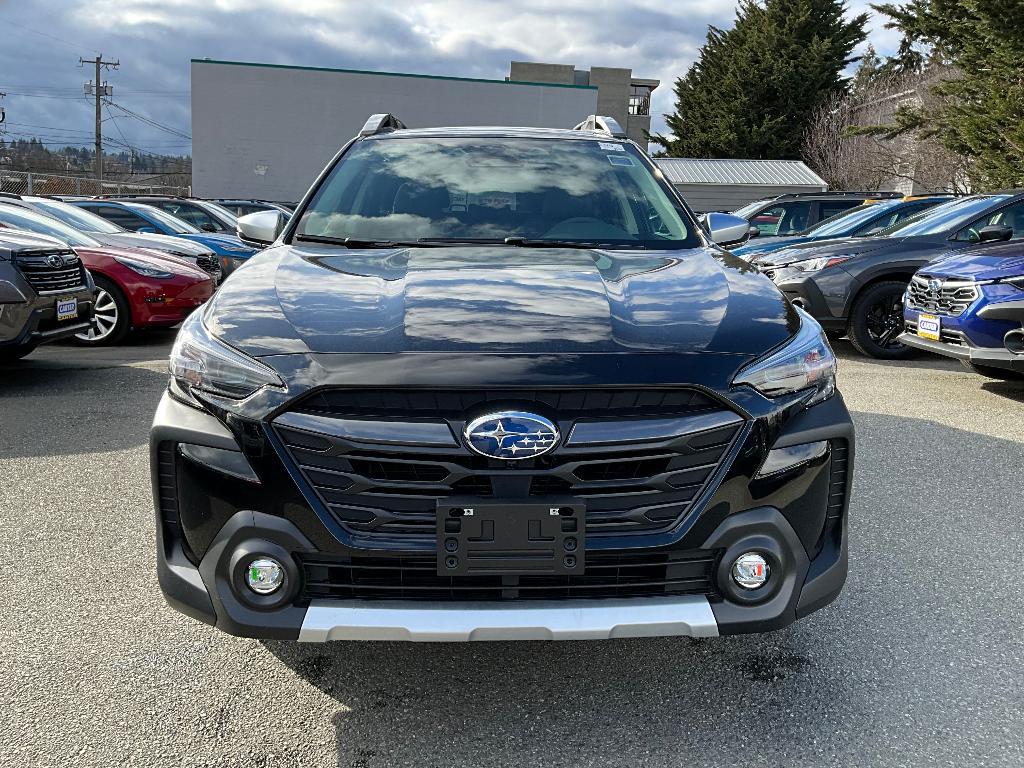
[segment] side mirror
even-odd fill
[[[978,230],[979,242],[1007,241],[1013,238],[1014,231],[1011,227],[1003,225],[989,225]]]
[[[755,226],[751,225],[748,230],[748,238],[754,238],[760,236],[760,230]]]
[[[265,210],[239,217],[237,227],[237,236],[246,244],[258,248],[263,248],[274,242],[283,230],[286,222],[285,218],[278,210]]]
[[[724,246],[738,245],[746,241],[750,236],[751,225],[746,219],[732,214],[722,213],[708,213],[705,218],[705,223],[710,233],[712,240],[717,244]]]

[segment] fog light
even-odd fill
[[[734,561],[731,572],[733,580],[742,588],[752,590],[762,587],[768,579],[770,570],[767,562],[764,557],[756,553],[750,552],[743,554]]]
[[[265,595],[273,593],[281,587],[285,579],[285,573],[282,565],[272,558],[260,558],[252,561],[247,568],[246,577],[246,583],[248,587],[258,594]]]

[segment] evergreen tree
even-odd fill
[[[818,106],[847,85],[841,74],[850,61],[853,49],[865,39],[866,13],[849,20],[844,18],[846,7],[843,0],[740,0],[735,27],[727,31],[711,26],[699,57],[685,76],[676,81],[676,114],[665,116],[672,136],[653,136],[652,140],[664,147],[666,155],[712,158],[746,158],[799,159],[802,134]]]
[[[901,30],[906,39],[931,48],[930,60],[951,67],[954,75],[939,82],[933,89],[936,99],[918,108],[901,110],[889,135],[912,131],[924,131],[938,136],[949,149],[967,156],[972,162],[972,182],[977,190],[1024,186],[1024,16],[1021,12],[1021,0],[911,0],[901,5],[885,4],[874,8],[892,18],[890,26]]]

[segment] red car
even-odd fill
[[[92,326],[88,332],[77,334],[75,338],[81,343],[91,345],[109,345],[118,343],[131,329],[174,326],[212,296],[215,283],[207,273],[186,261],[165,253],[143,249],[109,247],[53,218],[20,207],[0,206],[0,227],[21,230],[56,238],[72,247],[93,276],[98,289]]]

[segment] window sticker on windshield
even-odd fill
[[[625,152],[623,145],[616,143],[609,143],[599,142],[599,147],[603,150],[610,151]]]
[[[612,165],[623,166],[634,166],[635,164],[631,157],[624,155],[610,155],[606,157]]]

